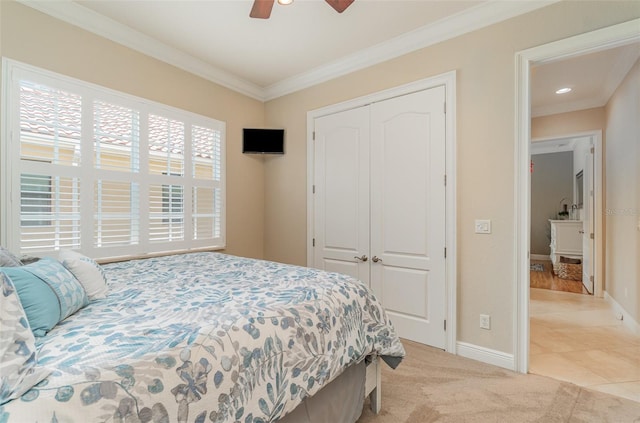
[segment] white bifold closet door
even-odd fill
[[[441,348],[445,347],[445,149],[444,86],[401,96],[315,119],[314,170],[314,266],[355,276],[369,285],[385,307],[401,337]]]

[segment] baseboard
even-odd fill
[[[530,254],[530,259],[533,260],[542,260],[551,261],[551,259],[549,255],[534,254]]]
[[[621,315],[623,325],[637,335],[640,335],[640,326],[636,320],[612,297],[605,290],[604,294],[604,298],[612,307],[618,319]]]
[[[511,370],[515,370],[515,362],[513,354],[508,354],[500,351],[494,350],[476,345],[463,342],[457,342],[457,354],[461,356]]]

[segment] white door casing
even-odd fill
[[[400,336],[439,348],[445,347],[445,229],[445,117],[444,108],[445,88],[441,86],[372,104],[371,111],[371,286],[384,305]]]
[[[315,202],[314,206],[315,222],[314,233],[316,247],[314,261],[315,267],[330,271],[347,274],[359,279],[369,285],[369,186],[369,110],[366,106],[340,113],[321,117],[315,120],[314,167],[314,180]]]
[[[586,154],[585,159],[583,173],[583,227],[582,232],[583,256],[582,260],[583,280],[583,284],[590,294],[594,294],[593,268],[595,251],[594,234],[594,186],[593,179],[594,165],[593,142],[591,142],[592,146]]]

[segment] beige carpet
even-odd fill
[[[357,423],[409,423],[454,422],[468,423],[483,422],[535,422],[544,423],[567,422],[640,423],[640,403],[589,390],[572,384],[537,375],[526,375],[449,354],[440,350],[403,340],[408,355],[395,371],[384,364],[382,374],[382,411],[378,416],[371,412],[367,401],[363,414]]]

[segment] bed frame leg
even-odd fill
[[[370,364],[375,366],[375,387],[369,395],[370,401],[370,408],[375,414],[379,414],[381,407],[381,370],[380,361],[377,357],[376,360]]]

